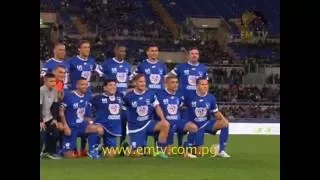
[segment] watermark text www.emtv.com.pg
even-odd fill
[[[134,150],[132,148],[128,147],[119,147],[111,148],[105,147],[101,149],[104,156],[105,156],[109,154],[118,154],[116,155],[123,154],[130,154],[134,152],[134,153],[143,154],[155,154],[159,152],[160,151],[166,152],[170,150],[166,147],[165,148],[149,147],[139,147]],[[186,153],[187,152],[197,152],[197,148],[195,147],[186,147],[188,148],[174,146],[169,149],[171,149],[170,152],[172,155],[182,155]],[[208,155],[215,156],[218,154],[218,148],[212,147],[202,147],[201,149],[202,153],[200,154],[204,155]]]

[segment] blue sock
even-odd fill
[[[162,143],[158,141],[157,142],[158,149],[156,150],[164,152],[164,148],[166,147],[167,143]]]
[[[98,140],[100,140],[99,136],[95,133],[93,133],[89,135],[88,138],[89,150],[92,150],[97,147],[97,145],[101,144],[99,143],[100,141]]]
[[[196,135],[196,133],[189,132],[188,137],[187,135],[187,140],[188,144],[193,144],[191,146],[195,145]]]
[[[219,152],[224,151],[226,145],[228,140],[229,133],[229,129],[227,126],[226,128],[222,128],[221,131],[219,138],[220,145],[220,149]]]

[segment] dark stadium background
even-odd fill
[[[191,47],[198,47],[200,51],[200,62],[204,63],[209,67],[210,87],[210,92],[217,96],[219,108],[232,123],[256,124],[255,128],[249,128],[245,134],[252,135],[231,135],[229,148],[235,157],[227,161],[215,161],[208,157],[195,162],[202,170],[194,174],[187,173],[190,178],[197,177],[201,179],[235,179],[279,179],[279,164],[280,105],[280,3],[276,0],[263,0],[259,1],[247,0],[146,0],[40,0],[40,67],[52,54],[52,45],[57,41],[63,41],[66,45],[69,58],[77,53],[77,42],[82,39],[88,39],[92,42],[91,55],[101,64],[106,58],[113,58],[113,47],[119,44],[127,46],[127,59],[130,64],[136,65],[145,58],[145,48],[151,42],[159,44],[161,60],[165,61],[170,70],[178,63],[186,61],[185,52]],[[41,165],[43,179],[78,179],[108,177],[118,177],[125,180],[127,176],[122,175],[121,171],[103,175],[85,175],[80,170],[88,164],[92,165],[91,171],[103,172],[104,164],[115,171],[118,165],[123,167],[126,163],[134,165],[134,161],[120,158],[106,162],[92,163],[88,160],[76,160],[76,162],[64,160],[58,162],[44,161]],[[170,160],[173,166],[183,166],[178,171],[182,176],[172,174],[171,178],[179,178],[184,177],[183,172],[196,165],[191,163],[184,164],[180,157]],[[102,92],[102,84],[97,77],[93,77],[94,92]],[[154,169],[140,179],[159,178],[158,172]],[[128,168],[128,172],[133,174],[132,178],[139,177],[144,172]],[[208,173],[215,168],[220,170],[229,169],[230,173],[224,176],[222,172]],[[152,166],[155,160],[143,159],[141,163]],[[208,146],[216,142],[216,137],[207,137]],[[256,167],[256,171],[252,171],[251,167]],[[262,124],[273,124],[266,127]],[[64,170],[60,166],[71,169]]]

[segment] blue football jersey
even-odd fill
[[[143,127],[153,118],[152,115],[155,108],[159,103],[157,99],[156,94],[152,91],[148,90],[141,94],[140,94],[134,90],[130,92],[124,97],[124,104],[127,110],[129,115],[128,120],[128,127],[131,131],[132,130],[138,129]]]
[[[95,122],[98,123],[103,124],[108,132],[109,133],[115,136],[121,136],[121,112],[123,107],[122,96],[119,94],[113,96],[109,96],[106,94],[102,94],[94,97],[93,96],[92,102],[92,106],[96,113]]]
[[[43,66],[41,72],[41,76],[43,76],[47,73],[52,73],[53,70],[58,66],[64,66],[66,68],[66,72],[68,69],[68,65],[65,61],[61,61],[54,58],[50,58],[50,59],[46,61],[46,62]]]
[[[164,77],[167,73],[167,69],[166,65],[158,60],[155,62],[151,62],[149,59],[145,60],[137,66],[137,68],[133,75],[140,74],[144,74],[146,78],[146,80],[147,86],[149,90],[156,90],[154,91],[160,90],[164,88]]]
[[[91,110],[90,96],[83,95],[81,96],[75,91],[73,91],[69,93],[66,93],[62,103],[61,105],[65,110],[65,114],[67,123],[69,127],[77,127],[77,124],[79,124],[83,122],[86,116],[87,117],[91,117],[92,115]]]
[[[204,77],[208,79],[208,68],[203,64],[199,63],[195,65],[192,64],[188,62],[187,63],[183,63],[176,65],[176,67],[170,72],[173,74],[177,76],[179,80],[179,90],[180,92],[191,91],[195,91],[196,89],[196,80],[201,77]]]
[[[90,81],[93,70],[94,71],[98,72],[101,77],[102,75],[101,68],[96,63],[95,59],[91,57],[90,57],[87,59],[83,59],[79,56],[74,56],[76,57],[73,57],[67,61],[69,69],[70,78],[71,82],[71,90],[76,89],[76,84],[78,80],[82,77],[88,79],[86,80]]]
[[[176,93],[174,94],[172,94],[165,89],[163,90],[162,90],[157,93],[157,97],[163,112],[167,121],[173,121],[180,120],[180,114],[179,109],[183,104],[183,96],[180,95]]]
[[[210,118],[212,114],[218,111],[218,108],[215,96],[211,94],[208,93],[207,95],[203,96],[199,96],[197,92],[195,91],[189,91],[184,97],[184,104],[187,108],[187,110],[189,114],[189,119],[200,127],[207,122]]]
[[[114,58],[107,60],[102,64],[102,70],[104,77],[104,79],[116,79],[117,81],[117,91],[123,94],[124,95],[127,91],[128,87],[129,77],[131,74],[131,66],[128,62],[124,61],[120,62],[118,61]]]

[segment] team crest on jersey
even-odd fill
[[[150,99],[146,99],[146,103],[149,104],[150,104]]]
[[[108,103],[108,99],[106,98],[102,98],[102,102],[103,104],[107,104]]]
[[[208,103],[206,103],[206,108],[209,109],[210,108],[210,104]]]
[[[153,84],[159,84],[161,79],[161,76],[158,74],[150,74],[150,82]]]
[[[148,113],[148,106],[146,105],[142,106],[137,107],[137,111],[136,111],[139,116],[146,116]]]
[[[120,105],[118,104],[109,104],[109,109],[110,113],[114,115],[119,114],[120,110]]]
[[[74,103],[73,106],[74,109],[77,109],[79,105],[78,103]]]
[[[199,107],[195,108],[195,113],[196,117],[201,118],[205,117],[207,114],[207,109],[202,107],[198,108]]]
[[[164,99],[163,102],[164,104],[168,104],[168,99]]]
[[[174,115],[177,114],[178,108],[179,107],[175,104],[168,104],[167,106],[167,110],[170,115]]]
[[[84,119],[85,109],[86,108],[78,108],[77,111],[77,116],[78,120],[83,120]]]
[[[93,65],[90,65],[90,70],[93,70]]]
[[[148,67],[146,70],[145,68],[145,73],[148,74],[150,74],[150,69]]]
[[[192,101],[191,105],[192,103],[192,107],[195,107],[196,105],[196,101]]]
[[[163,74],[163,69],[161,67],[159,70],[159,74],[163,75],[161,74]]]
[[[189,75],[189,70],[184,70],[184,75]]]
[[[199,76],[202,77],[203,76],[203,72],[199,72]]]
[[[127,78],[127,73],[123,72],[118,72],[116,75],[117,81],[121,83],[126,82]]]
[[[82,71],[81,75],[82,77],[88,79],[86,80],[90,80],[91,75],[91,71]]]
[[[111,70],[113,74],[117,73],[117,68],[111,68]]]
[[[133,108],[136,108],[137,106],[137,102],[135,101],[133,102],[131,103],[133,104],[131,104]]]
[[[189,75],[188,78],[188,84],[194,86],[196,85],[196,81],[198,77],[199,76]]]
[[[77,65],[77,67],[78,71],[82,71],[83,69],[82,65]]]

